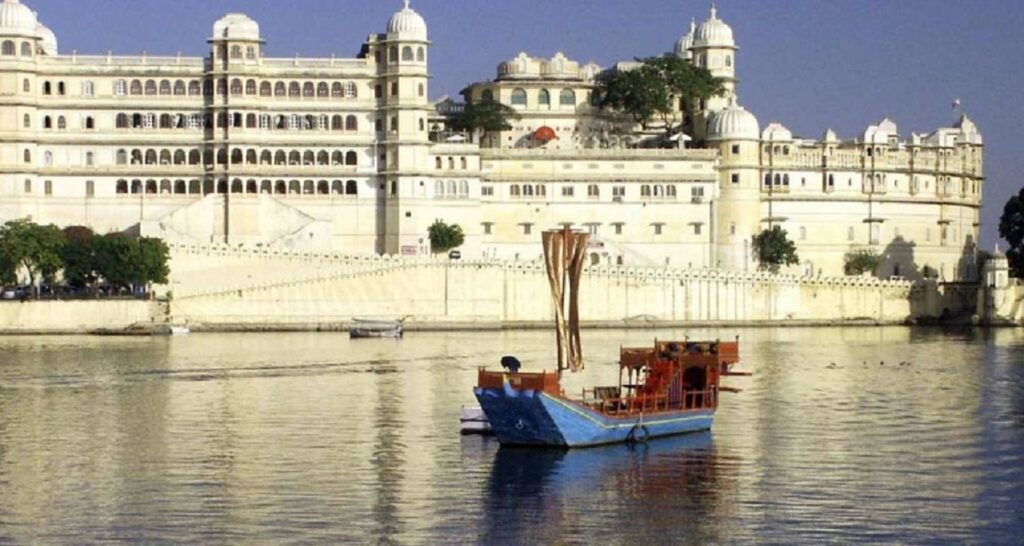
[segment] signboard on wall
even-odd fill
[[[402,245],[401,248],[401,255],[406,256],[414,256],[418,254],[418,245]]]

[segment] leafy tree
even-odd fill
[[[882,257],[876,249],[872,248],[862,248],[850,250],[844,255],[844,271],[846,275],[860,275],[866,272],[875,273],[882,262]]]
[[[754,236],[752,240],[753,250],[759,265],[759,269],[778,273],[781,266],[786,265],[796,265],[799,261],[795,245],[788,237],[787,232],[779,226],[774,226]]]
[[[62,268],[61,253],[65,244],[65,234],[54,225],[41,226],[27,220],[12,220],[0,227],[0,263],[5,271],[2,276],[9,280],[21,269],[28,274],[30,285],[34,287],[38,296],[38,281],[45,280],[52,284],[57,274]]]
[[[460,246],[464,243],[464,234],[462,228],[456,224],[449,225],[438,218],[428,229],[429,239],[430,239],[432,252],[441,253]]]
[[[163,240],[156,238],[142,237],[138,242],[140,257],[140,268],[137,282],[144,285],[161,284],[167,284],[170,271],[168,263],[169,259],[169,249]]]
[[[61,254],[63,265],[63,275],[65,282],[72,286],[80,288],[88,286],[96,281],[95,268],[96,270],[93,242],[95,236],[92,230],[83,226],[70,226],[63,230],[66,240],[66,244]]]
[[[169,250],[163,240],[151,238],[132,238],[117,233],[93,238],[93,246],[96,272],[110,284],[116,287],[127,287],[144,286],[148,288],[152,283],[167,283],[169,272],[168,264]]]
[[[521,117],[516,110],[511,107],[492,100],[466,104],[464,109],[450,120],[449,125],[453,130],[471,133],[473,142],[477,142],[482,134],[488,132],[506,131],[512,129],[511,121],[519,120]]]
[[[999,234],[1009,243],[1010,247],[1006,253],[1012,275],[1018,278],[1024,278],[1024,187],[1018,194],[1013,196],[1007,201],[1000,219],[999,228]]]
[[[596,91],[600,108],[619,110],[628,114],[646,129],[652,120],[660,120],[667,136],[675,132],[676,124],[683,121],[679,104],[692,104],[696,99],[705,100],[711,97],[722,95],[725,91],[723,80],[713,76],[709,70],[695,66],[685,60],[674,57],[655,57],[639,60],[640,65],[634,68],[609,70],[598,77]]]

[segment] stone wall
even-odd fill
[[[480,261],[303,253],[206,247],[173,247],[171,317],[214,327],[301,327],[341,325],[356,317],[407,318],[411,325],[527,325],[548,323],[554,314],[543,264],[536,262]],[[652,324],[708,322],[832,322],[865,320],[886,323],[902,322],[914,314],[912,283],[861,278],[804,278],[782,275],[728,273],[712,270],[598,267],[585,269],[581,290],[581,316],[587,324]]]
[[[149,301],[135,300],[45,301],[0,301],[0,333],[16,334],[21,333],[84,333],[100,328],[123,328],[139,322],[150,322],[152,318],[163,313],[158,305]]]

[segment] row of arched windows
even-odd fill
[[[42,129],[51,129],[66,130],[68,127],[67,119],[63,116],[57,116],[55,121],[53,116],[43,115]],[[82,121],[82,127],[87,130],[91,130],[95,129],[95,119],[91,116],[86,116]],[[28,114],[24,114],[23,121],[24,128],[31,128],[31,116]]]
[[[217,79],[217,93],[222,94],[261,96],[267,97],[271,96],[297,98],[358,98],[358,89],[355,81],[339,82],[301,82],[295,81],[287,82],[279,81],[275,83],[268,81],[258,82],[254,79],[243,80],[235,77],[229,83],[227,79]],[[114,94],[119,96],[128,95],[212,95],[214,90],[213,81],[192,80],[187,82],[183,80],[122,80],[114,81]]]
[[[0,53],[4,56],[17,56],[18,45],[12,40],[5,40],[0,47]],[[22,41],[20,47],[20,53],[22,57],[31,57],[33,53],[32,43],[26,41]]]
[[[213,193],[254,194],[260,193],[269,194],[342,195],[351,196],[358,196],[358,183],[354,180],[343,181],[339,180],[302,181],[296,180],[250,180],[235,179],[231,181],[206,179],[202,181],[195,179],[187,181],[183,180],[122,180],[116,181],[116,194],[156,194],[203,195]]]
[[[515,197],[519,197],[546,196],[546,186],[539,184],[535,185],[525,184],[521,186],[518,184],[512,184],[510,187],[510,196]]]
[[[453,180],[444,181],[436,180],[434,184],[434,199],[440,199],[449,198],[467,199],[469,196],[469,183],[465,180],[461,180],[457,183]]]
[[[115,164],[120,165],[212,165],[215,159],[217,164],[233,164],[291,166],[358,166],[359,160],[357,151],[329,151],[323,150],[289,151],[279,150],[275,152],[268,150],[258,151],[254,149],[244,150],[236,147],[229,152],[225,149],[214,151],[210,149],[201,150],[195,149],[190,150],[120,149],[115,153]]]
[[[449,156],[447,159],[447,170],[456,170],[456,163],[455,158]],[[435,169],[444,169],[445,163],[444,158],[440,157],[435,157]],[[459,168],[465,171],[468,167],[468,162],[466,157],[459,157]]]
[[[653,185],[643,184],[640,188],[641,198],[663,198],[674,199],[677,195],[676,186],[671,184],[663,186],[659,184]]]
[[[118,113],[115,119],[115,128],[122,129],[196,129],[222,127],[274,130],[314,130],[357,131],[359,127],[358,119],[355,115],[325,114],[316,115],[282,114],[244,114],[236,113],[204,114],[192,114]]]
[[[526,90],[521,88],[517,88],[512,91],[510,99],[511,106],[530,107]],[[558,97],[559,105],[564,106],[575,106],[577,103],[576,91],[567,88],[561,90]],[[538,93],[537,100],[538,106],[550,106],[552,100],[550,91],[546,89],[541,89]],[[485,102],[489,102],[494,100],[494,92],[490,89],[485,89],[481,94],[480,99]]]
[[[400,49],[396,46],[391,46],[388,51],[388,57],[389,63],[393,64],[398,63],[400,58],[402,62],[417,62],[422,63],[426,62],[426,51],[424,47],[420,46],[414,50],[412,46],[404,46]],[[375,54],[375,60],[378,64],[382,62],[382,51],[378,50]]]

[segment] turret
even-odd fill
[[[697,27],[694,32],[692,45],[689,50],[692,63],[696,66],[708,69],[714,76],[723,79],[726,91],[722,96],[712,97],[702,104],[690,105],[694,113],[694,137],[698,140],[705,138],[706,123],[711,114],[729,106],[730,97],[734,97],[737,81],[735,74],[736,52],[738,48],[735,44],[732,28],[718,17],[717,8],[712,4],[709,19]]]
[[[736,271],[751,271],[753,261],[751,245],[752,237],[760,230],[759,147],[759,124],[755,116],[736,103],[734,96],[727,107],[712,114],[707,124],[707,141],[709,146],[718,149],[721,159],[719,170],[720,193],[716,211],[715,235],[716,267]]]

